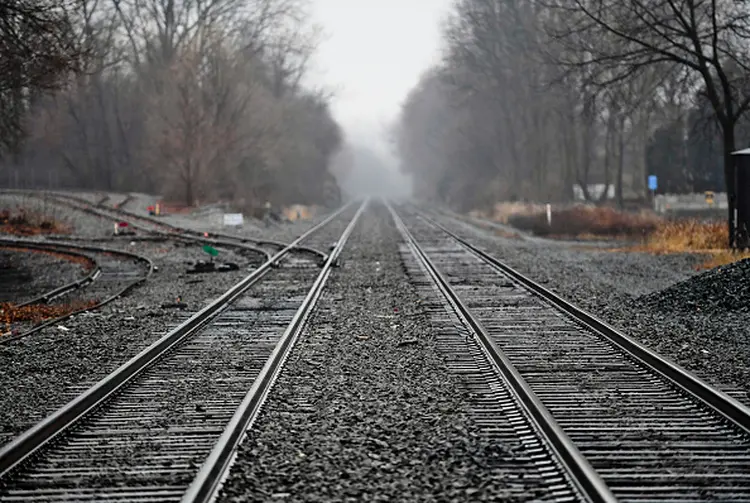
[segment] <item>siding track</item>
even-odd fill
[[[1,238],[0,245],[62,253],[84,255],[96,265],[87,276],[46,292],[35,298],[20,304],[22,306],[33,304],[47,304],[59,301],[69,302],[73,298],[80,300],[92,300],[96,303],[89,307],[76,310],[66,315],[45,321],[14,335],[0,336],[0,344],[5,344],[30,335],[77,314],[97,309],[124,295],[147,280],[153,272],[154,264],[149,258],[135,253],[104,247],[62,242],[51,243],[21,239]]]
[[[278,252],[286,247],[286,243],[275,240],[252,238],[219,232],[210,232],[210,237],[199,231],[170,224],[161,218],[143,215],[123,209],[122,205],[106,206],[108,196],[97,202],[93,202],[75,194],[71,193],[52,191],[14,191],[6,189],[0,192],[11,194],[22,195],[49,200],[55,203],[105,219],[114,223],[123,221],[128,222],[130,228],[148,236],[175,239],[191,242],[197,242],[214,246],[224,246],[243,249],[263,256],[266,260],[270,258],[272,252]],[[310,246],[298,245],[294,251],[309,254],[324,259],[325,253]]]

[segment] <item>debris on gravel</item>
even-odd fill
[[[695,254],[653,255],[649,254],[578,249],[541,239],[515,240],[498,237],[460,220],[444,216],[439,219],[444,225],[519,271],[643,343],[653,350],[674,361],[725,392],[750,405],[750,311],[742,306],[742,298],[747,299],[748,266],[746,262],[696,275],[695,266],[703,262],[705,257]],[[689,309],[690,304],[699,302],[701,310]]]
[[[420,300],[408,280],[398,252],[400,237],[386,209],[374,203],[359,223],[341,257],[343,265],[334,271],[308,324],[280,376],[258,421],[241,447],[238,457],[218,501],[439,501],[526,501],[535,482],[514,481],[489,466],[498,456],[508,458],[525,455],[481,437],[466,408],[467,398],[436,350],[430,323],[420,305]]]

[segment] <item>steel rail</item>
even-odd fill
[[[396,225],[413,254],[424,267],[430,277],[459,317],[474,334],[477,341],[490,361],[509,384],[525,411],[580,491],[589,501],[613,503],[617,500],[607,485],[580,452],[502,350],[493,340],[481,322],[475,318],[421,247],[392,206],[385,202]]]
[[[63,254],[86,259],[91,265],[91,270],[85,276],[59,286],[45,292],[29,300],[16,304],[15,307],[22,307],[35,304],[46,304],[55,298],[68,292],[82,287],[93,281],[100,272],[101,268],[94,258],[84,254],[66,248],[55,244],[40,244],[36,242],[25,242],[25,244],[19,244],[19,242],[11,239],[0,238],[0,246],[22,250],[33,250]]]
[[[100,207],[110,200],[110,195],[107,193],[106,193],[95,203],[95,206]]]
[[[68,403],[20,435],[0,450],[0,478],[4,477],[17,466],[55,438],[68,430],[90,411],[94,409],[153,364],[163,355],[208,323],[262,278],[301,241],[321,229],[348,209],[353,203],[349,203],[332,214],[322,222],[307,231],[223,294],[101,380]]]
[[[115,208],[116,211],[126,216],[144,221],[167,228],[173,231],[188,234],[192,236],[202,237],[206,239],[203,232],[191,229],[183,228],[160,220],[151,216],[139,215],[127,210],[120,208]],[[260,245],[264,245],[273,246],[282,249],[286,247],[286,243],[277,240],[265,239],[251,238],[220,232],[209,232],[209,236],[215,236],[222,239],[229,240],[236,240],[245,243],[251,242]],[[309,247],[299,246],[296,250],[320,256],[324,261],[327,255],[323,252]]]
[[[108,297],[90,307],[79,309],[62,316],[48,320],[24,332],[14,335],[0,337],[0,345],[4,345],[26,337],[38,332],[54,324],[59,323],[79,314],[96,310],[108,304],[121,297],[133,289],[146,281],[153,273],[155,266],[152,260],[142,255],[115,249],[87,245],[86,246],[70,243],[55,243],[54,246],[58,246],[123,256],[143,262],[148,266],[145,275],[129,283]],[[3,239],[7,242],[22,243],[18,246],[37,247],[41,248],[44,244],[37,242],[31,242],[20,240],[13,240]],[[102,272],[99,270],[96,276]]]
[[[98,242],[104,242],[109,243],[118,242],[117,236],[101,237],[92,237],[90,238],[77,236],[47,235],[45,238],[45,242],[65,241],[74,242],[83,242],[87,243]],[[157,235],[137,236],[127,236],[131,242],[165,242],[173,239],[166,236]],[[191,238],[188,242],[194,242]]]
[[[168,228],[171,232],[161,231],[131,222],[131,227],[160,237],[171,239],[181,239],[188,242],[197,242],[217,246],[238,247],[262,255],[267,261],[271,255],[267,250],[246,244],[248,242],[263,244],[264,240],[256,240],[248,239],[239,244],[228,240],[206,238],[201,232],[182,228],[128,212],[124,210],[113,208],[102,208],[96,204],[74,195],[48,191],[31,191],[2,189],[0,193],[7,193],[15,195],[26,195],[37,198],[49,196],[58,204],[102,218],[115,222],[124,220],[107,212],[120,213],[136,219],[148,221],[153,224]],[[318,255],[325,259],[325,253],[306,247],[299,247],[300,251]],[[283,242],[269,241],[270,244],[282,249],[287,245]],[[245,239],[238,236],[237,240]]]
[[[119,207],[106,208],[75,195],[49,191],[40,191],[35,194],[46,194],[54,198],[59,198],[71,200],[86,207],[76,209],[113,221],[122,220],[106,212],[109,211],[167,229],[171,232],[160,231],[131,222],[131,226],[142,231],[170,237],[174,237],[174,233],[182,234],[203,243],[230,246],[238,246],[231,241],[240,241],[244,248],[268,255],[265,250],[247,245],[246,243],[253,243],[261,246],[266,245],[275,247],[283,250],[288,244],[281,241],[266,239],[251,238],[218,232],[208,233],[221,239],[214,239],[205,237],[205,233],[197,230],[177,226],[154,217],[137,214]],[[295,251],[316,255],[325,261],[326,253],[306,246],[297,246]],[[34,195],[34,192],[20,192]]]
[[[429,224],[441,230],[478,258],[544,299],[585,327],[600,335],[641,364],[663,378],[682,391],[696,399],[746,433],[750,435],[750,408],[723,392],[715,388],[675,363],[649,349],[639,342],[624,334],[604,321],[576,306],[462,238],[416,208],[419,217]]]
[[[128,204],[131,201],[135,199],[135,198],[132,194],[128,193],[124,199],[120,202],[113,205],[114,208],[118,210],[122,210],[124,206]]]
[[[366,198],[340,237],[327,259],[315,282],[295,314],[251,388],[247,393],[182,499],[182,503],[195,503],[212,501],[229,472],[237,449],[247,431],[256,420],[261,409],[287,358],[300,336],[306,321],[317,302],[336,262],[358,221],[368,204],[370,198]]]
[[[185,240],[218,246],[238,247],[263,255],[267,261],[271,256],[269,252],[260,248],[245,244],[249,241],[260,245],[264,244],[264,240],[245,240],[240,244],[227,240],[207,238],[199,231],[183,228],[148,217],[143,216],[118,208],[104,208],[73,195],[50,192],[41,192],[51,196],[60,202],[60,198],[75,201],[85,207],[74,207],[74,208],[111,221],[121,221],[122,219],[108,213],[108,211],[120,214],[129,218],[148,222],[152,225],[168,228],[170,232],[160,231],[129,221],[130,225],[134,228],[145,232],[169,238],[179,237]],[[286,243],[272,241],[270,243],[281,249],[285,247]],[[324,253],[310,249],[316,254],[326,257]],[[309,251],[305,246],[303,251]]]

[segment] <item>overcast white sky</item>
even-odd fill
[[[421,73],[440,58],[440,26],[453,0],[314,0],[314,19],[325,30],[326,38],[315,58],[311,79],[314,83],[336,91],[333,112],[349,138],[379,149],[385,148],[386,127],[395,120],[400,106],[410,89],[416,84]]]

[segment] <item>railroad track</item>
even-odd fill
[[[552,486],[563,499],[579,497],[594,501],[750,501],[750,409],[567,302],[468,243],[421,212],[402,210],[395,217],[409,245],[402,250],[411,274],[428,300],[427,308],[438,328],[437,338],[449,361],[473,394],[472,405],[478,424],[490,435],[504,435],[501,412],[512,406],[507,404],[508,392],[523,406],[521,425],[536,432],[528,440],[542,451],[537,459],[547,467]]]
[[[192,229],[185,228],[170,224],[157,217],[142,215],[123,209],[122,205],[112,208],[121,218],[135,220],[147,226],[150,225],[168,232],[178,232],[193,237],[206,238],[206,233]],[[214,231],[209,234],[215,240],[221,240],[225,243],[253,243],[259,246],[277,250],[285,248],[286,243],[277,240],[267,239],[253,238],[215,231]],[[319,254],[317,249],[307,246],[299,246],[296,250],[313,254]]]
[[[234,287],[90,389],[0,450],[0,501],[208,501],[220,485],[243,434],[252,423],[313,307],[357,220],[366,207],[367,200],[359,207],[349,204],[287,246]],[[303,240],[321,248],[336,242],[322,266],[308,256],[290,254]]]
[[[97,202],[93,202],[85,198],[68,193],[54,192],[31,192],[25,194],[37,197],[47,197],[62,205],[106,219],[114,223],[123,221],[128,222],[130,228],[149,234],[170,238],[180,238],[184,240],[204,243],[216,246],[224,246],[240,248],[261,253],[270,253],[286,248],[286,243],[277,240],[254,238],[219,232],[211,232],[209,237],[206,233],[192,229],[177,226],[166,222],[161,218],[138,214],[124,209],[119,205],[109,207],[104,205],[108,201],[108,197],[104,198]],[[297,251],[314,255],[324,258],[325,254],[312,247],[299,245]]]
[[[39,250],[64,254],[72,254],[85,257],[95,265],[85,277],[55,288],[18,305],[20,307],[35,304],[43,304],[52,305],[60,302],[84,304],[84,300],[94,303],[74,310],[64,315],[43,321],[12,335],[0,335],[0,344],[6,344],[30,335],[52,325],[57,324],[77,314],[99,308],[124,295],[147,280],[153,272],[154,264],[149,258],[135,253],[104,247],[61,242],[47,243],[34,240],[0,238],[0,245],[32,250]]]
[[[18,301],[29,296],[23,292],[26,288],[26,279],[18,277],[5,280],[3,287],[7,289],[0,298],[7,302],[14,302],[20,307],[40,303],[45,303],[57,296],[84,285],[93,280],[99,269],[94,259],[88,255],[76,250],[62,250],[30,248],[0,239],[0,247],[5,251],[27,253],[41,252],[65,258],[65,260],[75,261],[82,265],[88,272],[85,276],[77,278],[65,284],[54,283],[54,287],[25,301]]]

